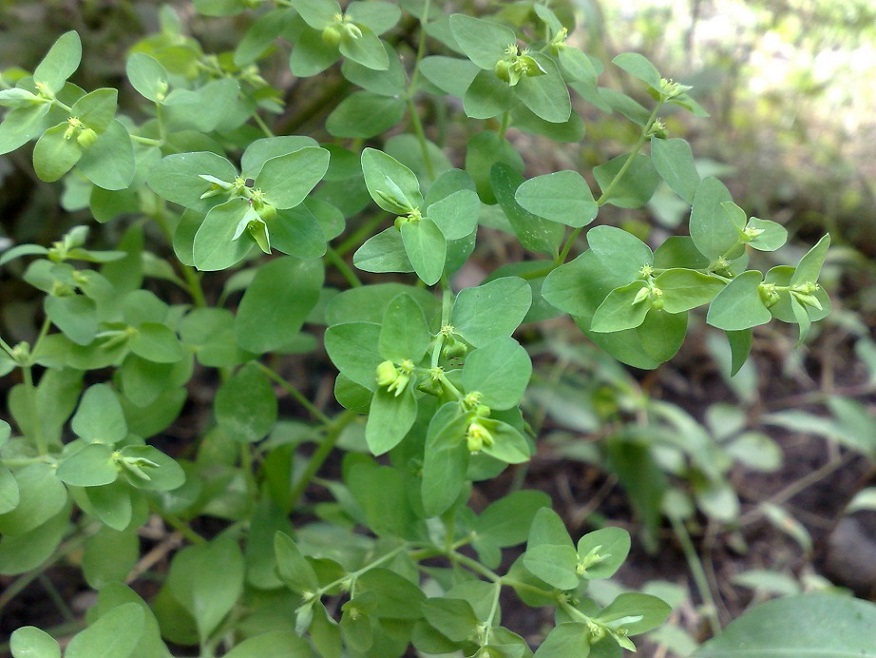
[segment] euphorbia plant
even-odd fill
[[[472,487],[530,459],[538,447],[520,409],[533,368],[528,351],[514,337],[519,325],[568,313],[587,337],[625,364],[652,369],[675,355],[684,338],[690,311],[708,305],[707,322],[729,335],[735,369],[746,360],[754,327],[775,319],[800,324],[800,339],[830,308],[817,280],[829,241],[822,239],[797,265],[747,270],[751,250],[774,251],[785,243],[786,231],[774,222],[747,216],[718,179],[700,177],[688,142],[668,135],[661,116],[669,110],[707,116],[682,84],[667,80],[641,55],[626,52],[612,61],[638,85],[637,99],[598,84],[605,65],[578,49],[572,4],[516,3],[488,18],[446,12],[427,0],[352,2],[343,9],[332,0],[201,0],[194,7],[206,16],[240,16],[249,26],[234,51],[208,55],[169,7],[161,10],[162,32],[135,43],[127,60],[127,80],[140,97],[137,114],[121,114],[113,87],[87,92],[69,80],[80,64],[81,44],[75,31],[62,36],[32,73],[10,68],[0,76],[0,154],[35,141],[32,166],[42,181],[64,181],[64,209],[125,228],[113,249],[88,249],[86,226],[75,228],[50,247],[22,243],[2,253],[0,262],[43,293],[43,324],[28,342],[0,341],[0,372],[18,378],[7,401],[14,429],[3,422],[0,437],[0,573],[27,578],[82,545],[84,578],[99,594],[87,628],[71,639],[67,655],[167,656],[166,644],[199,646],[202,655],[402,656],[410,644],[422,652],[494,656],[614,656],[635,647],[630,637],[661,625],[671,609],[658,597],[632,592],[598,603],[587,584],[613,575],[628,555],[628,533],[608,526],[573,541],[543,492],[518,490],[476,512],[470,504]],[[521,131],[570,146],[585,137],[579,108],[589,105],[635,125],[638,137],[626,152],[588,171],[566,170],[528,178],[514,137]],[[606,206],[641,208],[662,181],[691,207],[690,232],[654,245],[609,224],[583,231]],[[183,539],[148,606],[125,582],[139,555],[138,528],[158,518]],[[333,110],[310,135],[276,135],[301,108],[275,64],[286,57],[295,77],[342,75]],[[187,383],[211,368],[220,376],[209,425],[180,453],[159,447],[188,399]],[[475,253],[483,226],[512,235],[527,259],[503,264],[478,285],[460,288],[454,277]],[[284,361],[317,352],[323,332],[325,350],[338,371],[333,392],[342,409],[317,407],[303,383],[284,379]],[[536,648],[501,622],[500,592],[511,587],[524,605],[554,608],[556,625]],[[11,637],[14,656],[59,656],[58,644],[43,631],[26,626]],[[279,418],[277,394],[291,396],[310,421]],[[339,480],[319,476],[329,456],[341,463]],[[510,568],[503,561],[503,548],[526,544]],[[461,140],[429,122],[454,120]],[[332,500],[314,504],[308,494],[319,484]]]

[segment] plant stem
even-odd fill
[[[253,112],[252,116],[254,121],[267,137],[273,137],[275,136],[273,132],[257,112]]]
[[[361,287],[363,284],[354,271],[349,266],[336,250],[328,247],[324,258],[338,269],[341,274],[347,281],[351,287]]]
[[[21,367],[24,381],[26,398],[29,413],[33,432],[33,438],[36,444],[37,449],[40,455],[44,456],[48,454],[48,445],[44,434],[41,420],[41,416],[37,407],[36,394],[36,388],[34,385],[31,365]]]
[[[713,635],[718,635],[721,631],[721,625],[717,612],[717,606],[708,581],[706,574],[699,556],[692,542],[689,534],[682,520],[670,515],[670,520],[675,534],[680,543],[697,589],[704,604],[706,617]]]
[[[205,538],[196,532],[185,522],[173,515],[162,515],[163,520],[169,525],[179,532],[183,537],[193,544],[200,544],[208,542]]]
[[[597,205],[601,207],[607,202],[611,194],[615,188],[620,182],[631,167],[647,140],[651,129],[663,104],[662,100],[656,105],[643,128],[639,137],[621,168],[608,186],[596,201]],[[584,228],[580,227],[573,230],[560,253],[556,259],[558,265],[564,263],[574,243]]]
[[[413,97],[415,93],[419,75],[419,65],[426,51],[426,33],[425,26],[428,21],[428,15],[430,7],[430,0],[426,0],[424,5],[419,36],[418,48],[410,81],[406,93],[406,102],[414,131],[419,143],[427,174],[430,180],[435,180],[435,169],[429,151],[424,129]]]
[[[300,498],[332,451],[344,429],[359,415],[355,412],[347,409],[331,423],[323,439],[318,446],[298,480],[290,491],[287,509],[295,509]]]
[[[284,378],[273,370],[259,361],[253,362],[258,366],[263,373],[279,385],[300,404],[307,409],[309,413],[321,423],[327,426],[332,424],[332,419],[327,416],[320,410],[305,396],[293,386]]]

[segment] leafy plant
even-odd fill
[[[509,587],[526,606],[554,608],[554,622],[535,656],[620,656],[635,636],[663,624],[671,608],[656,596],[628,591],[602,606],[589,593],[590,582],[611,577],[627,557],[631,540],[625,531],[607,526],[573,540],[543,492],[517,490],[477,511],[470,500],[473,486],[531,458],[537,446],[521,411],[532,372],[531,354],[514,336],[519,325],[568,313],[585,335],[617,360],[651,369],[673,357],[684,340],[691,311],[708,306],[707,323],[727,333],[735,373],[748,357],[753,328],[774,318],[799,325],[800,341],[831,306],[817,279],[830,241],[824,237],[795,265],[747,270],[751,251],[775,251],[786,242],[778,223],[746,215],[717,178],[699,176],[688,142],[669,136],[661,116],[672,110],[707,116],[684,85],[665,79],[641,54],[624,53],[611,64],[637,82],[637,99],[597,83],[605,65],[574,46],[571,5],[514,4],[487,18],[446,12],[428,1],[380,2],[201,0],[193,4],[203,16],[240,16],[249,24],[233,51],[209,55],[168,6],[161,10],[161,31],[132,46],[125,73],[140,99],[130,114],[121,111],[115,87],[86,91],[72,82],[83,48],[75,31],[62,35],[32,72],[9,68],[0,75],[0,155],[33,142],[33,170],[42,182],[64,181],[63,207],[124,229],[110,249],[90,248],[88,226],[77,226],[51,245],[19,244],[3,252],[0,261],[42,294],[43,323],[31,342],[0,342],[0,372],[18,377],[7,402],[15,427],[0,425],[0,573],[28,578],[82,546],[82,571],[99,596],[85,628],[71,639],[65,655],[168,656],[167,644],[199,647],[200,655],[402,656],[410,644],[423,653],[521,657],[534,654],[524,636],[502,625],[500,593]],[[566,170],[527,178],[513,130],[568,144],[583,139],[582,103],[621,116],[635,127],[637,138],[623,153],[588,172]],[[654,248],[630,232],[606,224],[584,231],[605,206],[640,208],[648,202],[661,180],[691,209],[689,236],[673,236]],[[312,135],[282,135],[286,77],[273,67],[288,55],[288,69],[299,78],[340,73],[344,93]],[[187,545],[176,552],[149,605],[124,583],[140,557],[138,530],[151,518],[162,519]],[[283,374],[287,356],[316,353],[320,335],[338,373],[333,391],[343,410],[325,410]],[[218,375],[210,425],[179,455],[162,438],[189,400],[188,384],[211,369]],[[515,238],[528,259],[504,264],[478,285],[460,288],[454,277],[475,255],[477,237],[489,228]],[[13,656],[59,656],[57,640],[32,626],[12,634]],[[684,444],[710,483],[723,486],[722,467]],[[279,390],[298,404],[310,423],[279,414]],[[633,474],[631,457],[619,443],[613,467]],[[467,142],[442,141],[448,114]],[[338,479],[319,476],[330,457],[341,464]],[[508,569],[503,549],[526,546]],[[674,430],[689,421],[663,414]],[[322,487],[330,500],[304,499]]]

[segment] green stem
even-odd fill
[[[52,582],[43,570],[38,577],[39,581],[49,598],[61,614],[62,617],[69,623],[75,623],[76,619],[76,615],[69,607],[64,599],[59,593]]]
[[[163,146],[163,142],[159,140],[151,138],[144,137],[137,135],[130,135],[132,141],[143,145],[150,146],[159,147]]]
[[[320,597],[337,587],[342,586],[346,583],[354,582],[357,578],[371,570],[392,559],[402,552],[408,549],[408,544],[402,544],[389,552],[381,556],[374,561],[357,570],[344,575],[344,576],[322,587],[317,591],[316,595]]]
[[[273,132],[267,125],[258,113],[254,112],[252,116],[254,121],[267,137],[273,137],[275,136]]]
[[[33,437],[40,455],[45,457],[48,453],[48,445],[44,434],[41,420],[41,416],[37,407],[36,394],[36,388],[33,382],[33,375],[31,366],[27,365],[22,367],[23,376],[25,388],[25,397],[28,409],[34,436]]]
[[[428,21],[428,15],[430,7],[430,0],[425,1],[421,21],[418,48],[410,81],[406,93],[406,102],[414,131],[419,143],[427,174],[430,180],[435,180],[435,168],[430,155],[424,129],[413,97],[415,93],[419,76],[419,65],[426,52],[426,32],[425,27]]]
[[[435,180],[435,170],[428,147],[428,143],[425,134],[418,112],[416,105],[412,99],[408,97],[407,104],[409,113],[414,131],[419,143],[427,174],[430,180]]]
[[[288,509],[294,509],[297,505],[299,500],[326,460],[333,450],[344,429],[357,418],[358,414],[350,410],[346,410],[330,424],[326,434],[309,460],[303,472],[289,493]]]
[[[621,168],[608,186],[596,201],[597,205],[601,207],[607,202],[611,194],[631,167],[649,137],[650,131],[664,102],[660,100],[653,110],[632,150]],[[580,227],[573,230],[556,260],[557,265],[564,263],[573,245],[584,228]]]
[[[351,250],[358,247],[365,241],[366,237],[371,235],[375,229],[386,221],[387,215],[383,213],[374,216],[365,222],[353,233],[344,240],[340,245],[336,246],[334,250],[337,255],[342,256]]]
[[[445,274],[441,279],[442,295],[442,309],[441,330],[437,336],[431,357],[431,367],[434,368],[438,367],[441,350],[443,346],[444,338],[443,328],[449,325],[452,310],[453,300],[453,294]]]
[[[332,424],[332,419],[327,416],[320,410],[305,396],[293,386],[284,378],[266,365],[258,361],[253,362],[260,368],[263,373],[279,385],[292,397],[300,404],[307,409],[309,413],[321,423],[327,426]]]
[[[620,170],[609,185],[602,194],[596,201],[597,205],[602,206],[607,202],[614,188],[618,185],[632,165],[644,145],[648,139],[651,127],[656,119],[659,110],[662,106],[662,103],[658,103],[653,110],[636,143]]]
[[[499,139],[504,139],[506,132],[510,125],[510,113],[511,112],[507,111],[502,114],[502,119],[498,133]]]
[[[683,521],[670,515],[670,520],[675,534],[679,541],[690,569],[695,584],[706,609],[705,613],[713,635],[718,635],[721,631],[721,626],[717,611],[717,606],[701,561]]]
[[[359,278],[337,251],[329,247],[324,257],[326,261],[335,266],[336,268],[352,287],[361,287],[363,284]]]
[[[161,516],[165,522],[176,530],[186,539],[193,544],[202,544],[208,542],[205,538],[196,532],[185,522],[173,515],[165,515],[167,514]]]

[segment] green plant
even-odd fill
[[[513,336],[520,325],[568,313],[593,342],[625,364],[652,369],[678,352],[692,310],[708,305],[707,323],[728,333],[734,373],[748,356],[753,328],[774,318],[799,325],[800,340],[830,309],[829,300],[817,281],[829,242],[826,236],[794,266],[747,270],[751,251],[775,251],[787,237],[777,223],[747,216],[717,178],[700,179],[687,141],[669,137],[660,114],[676,110],[706,116],[684,85],[664,79],[644,56],[625,52],[612,64],[633,78],[650,105],[597,83],[604,65],[566,40],[576,27],[570,5],[522,3],[485,18],[445,12],[427,0],[352,2],[342,10],[333,0],[201,0],[194,7],[205,16],[249,16],[252,20],[233,52],[207,55],[170,8],[161,10],[162,31],[135,43],[127,60],[127,80],[140,96],[138,113],[120,113],[116,88],[86,91],[69,81],[80,64],[81,44],[75,31],[64,34],[32,72],[8,68],[0,78],[0,154],[33,142],[33,169],[42,182],[64,181],[63,207],[125,228],[109,249],[88,248],[88,227],[78,225],[49,247],[22,243],[3,252],[0,261],[43,294],[43,324],[29,342],[0,342],[0,372],[20,377],[7,399],[15,430],[0,429],[0,570],[22,586],[48,565],[82,547],[83,576],[99,593],[87,627],[72,638],[65,655],[167,656],[166,641],[212,655],[401,656],[411,644],[421,652],[510,657],[533,655],[524,637],[502,625],[500,593],[510,587],[526,606],[554,608],[556,623],[535,652],[536,656],[619,656],[635,636],[662,624],[671,608],[655,596],[631,591],[602,606],[589,595],[588,584],[614,575],[631,547],[627,532],[606,526],[573,541],[544,493],[516,490],[476,513],[469,501],[473,486],[531,458],[536,446],[520,408],[532,373],[531,355]],[[638,136],[625,152],[589,171],[600,195],[576,169],[530,177],[508,131],[514,129],[566,144],[582,140],[585,129],[568,89],[591,105],[629,120]],[[689,236],[670,237],[654,250],[630,232],[604,224],[583,232],[605,206],[640,208],[663,180],[691,208]],[[187,546],[177,550],[150,605],[123,583],[140,557],[138,531],[150,517],[162,519]],[[334,82],[315,103],[338,102],[312,136],[274,134],[306,120],[311,107],[283,119],[285,89],[267,81],[290,43],[289,68],[299,79],[322,74]],[[210,425],[175,459],[156,446],[187,403],[189,381],[212,369],[219,377]],[[333,393],[344,410],[325,410],[283,373],[286,356],[315,353],[324,326],[324,348],[338,372]],[[479,232],[488,228],[514,237],[529,259],[502,265],[479,285],[456,290],[452,277],[473,257]],[[11,636],[13,656],[58,656],[61,649],[48,633],[26,626]],[[311,420],[280,416],[277,391],[286,393]],[[453,125],[469,142],[456,152],[441,140]],[[526,545],[510,568],[503,568],[503,548]],[[320,477],[329,456],[341,464],[339,478]],[[304,503],[320,487],[331,499]]]

